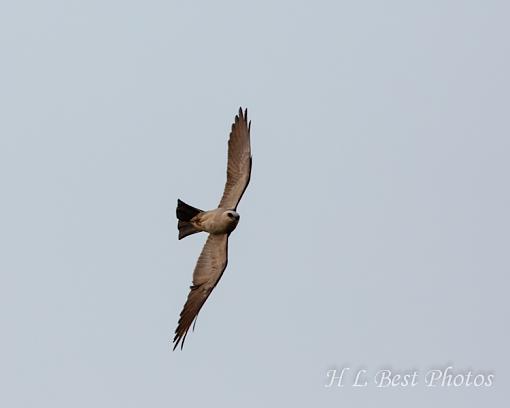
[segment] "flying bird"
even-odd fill
[[[178,199],[176,213],[178,220],[178,240],[201,231],[210,233],[199,257],[193,273],[192,284],[185,304],[181,312],[173,341],[175,350],[180,342],[182,348],[190,326],[194,323],[200,310],[219,281],[227,265],[228,259],[228,239],[230,234],[238,225],[241,216],[237,213],[237,207],[250,181],[252,162],[250,142],[250,130],[251,124],[247,118],[247,108],[244,112],[240,108],[231,129],[228,144],[227,178],[222,197],[217,208],[212,210],[206,211],[193,207]]]

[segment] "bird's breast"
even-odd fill
[[[199,219],[201,229],[209,233],[214,234],[223,234],[232,232],[237,226],[238,220],[230,218],[223,213],[215,210],[204,213],[200,220]]]

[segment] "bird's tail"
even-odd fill
[[[178,199],[178,202],[176,210],[176,215],[178,219],[178,227],[179,233],[178,238],[179,240],[187,236],[201,231],[195,227],[191,221],[196,215],[203,211],[194,207],[193,207]]]

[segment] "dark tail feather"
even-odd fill
[[[185,237],[189,235],[196,233],[201,231],[195,227],[192,223],[185,221],[178,220],[178,226],[179,232],[178,239],[180,240]]]
[[[176,210],[176,215],[178,219],[178,226],[179,234],[178,238],[179,240],[187,236],[195,233],[200,232],[190,221],[198,214],[203,211],[189,205],[178,199],[178,204]]]
[[[189,221],[194,217],[201,212],[203,211],[187,204],[179,199],[178,200],[178,204],[176,210],[176,215],[179,220],[184,221]]]

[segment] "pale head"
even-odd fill
[[[240,215],[234,210],[226,210],[223,214],[229,218],[237,223],[239,221],[240,217]]]
[[[223,212],[222,216],[228,224],[229,226],[228,230],[231,231],[236,227],[240,219],[240,215],[234,210],[227,210]]]

